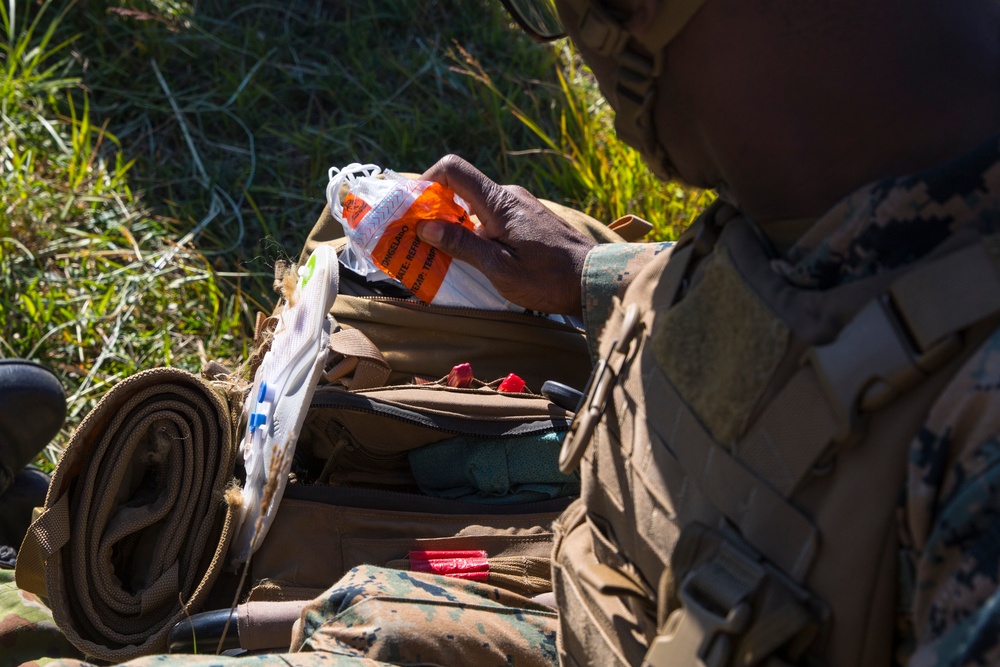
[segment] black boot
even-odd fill
[[[59,431],[65,418],[66,404],[62,386],[53,372],[37,363],[14,359],[0,359],[0,545],[19,546],[31,517],[31,507],[42,504],[49,477],[36,468],[24,469],[34,459]]]
[[[31,522],[33,508],[43,506],[50,481],[48,474],[29,464],[15,475],[14,482],[0,498],[0,545],[7,545],[15,550],[19,548]],[[3,547],[0,547],[0,567],[4,567]]]

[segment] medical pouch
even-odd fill
[[[300,436],[292,469],[296,480],[288,485],[272,529],[251,562],[254,600],[307,599],[319,594],[355,565],[370,564],[446,573],[447,568],[427,570],[436,561],[454,559],[450,554],[472,552],[470,574],[518,593],[532,595],[550,590],[551,523],[578,492],[578,477],[559,474],[554,465],[515,466],[507,444],[513,443],[536,459],[556,461],[560,442],[572,415],[537,394],[504,394],[491,388],[461,389],[433,384],[393,386],[355,392],[332,386],[318,388]],[[411,464],[413,455],[435,447],[450,447],[452,442],[460,446],[449,451],[452,468],[470,470],[467,494],[454,498],[424,490],[429,472]],[[519,576],[506,576],[515,562],[523,566]],[[493,448],[506,453],[500,458],[482,454]],[[302,544],[289,559],[288,544]],[[473,489],[484,476],[489,482]],[[524,487],[531,487],[533,495],[525,496]],[[497,486],[495,478],[508,482]]]

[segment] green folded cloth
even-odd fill
[[[579,473],[567,475],[558,469],[558,456],[564,433],[550,433],[507,439],[487,439],[463,436],[442,441],[413,450],[409,454],[409,463],[418,485],[425,494],[441,498],[487,504],[508,504],[538,501],[578,495],[580,491]]]

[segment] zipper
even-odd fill
[[[450,306],[437,306],[417,300],[379,295],[370,296],[356,296],[356,298],[408,308],[446,315],[453,315],[498,321],[504,321],[523,324],[530,324],[550,328],[554,328],[582,334],[583,330],[570,324],[553,320],[543,316],[530,315],[504,310],[495,310]]]
[[[341,392],[315,392],[310,409],[329,408],[376,416],[452,436],[468,436],[498,439],[506,439],[536,435],[543,433],[569,431],[571,420],[539,416],[535,418],[528,416],[512,421],[468,419],[436,415],[432,418],[420,412],[376,401],[366,396]],[[349,434],[348,439],[354,448],[347,451],[348,444],[337,448],[331,456],[349,455],[359,455],[376,462],[398,461],[406,457],[409,449],[386,451],[377,447],[360,443]]]
[[[563,510],[575,499],[571,497],[506,505],[481,504],[433,497],[422,494],[371,488],[317,485],[288,484],[282,497],[360,509],[383,510],[397,512],[426,512],[444,514],[520,515],[538,513],[555,513]]]
[[[314,395],[309,409],[324,408],[334,408],[383,417],[411,425],[423,427],[437,432],[458,436],[478,436],[496,438],[514,438],[550,431],[566,431],[569,427],[569,419],[563,419],[539,416],[535,418],[526,416],[515,421],[509,420],[487,420],[436,415],[432,418],[420,412],[399,406],[382,403],[361,395],[344,392],[323,392],[318,391]]]

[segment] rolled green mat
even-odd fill
[[[17,585],[47,597],[56,623],[74,645],[88,655],[115,663],[166,649],[168,633],[176,622],[199,609],[224,565],[234,512],[223,497],[233,474],[235,443],[227,403],[206,381],[179,369],[162,368],[144,371],[117,384],[77,428],[53,475],[43,513],[33,522],[18,557]]]

